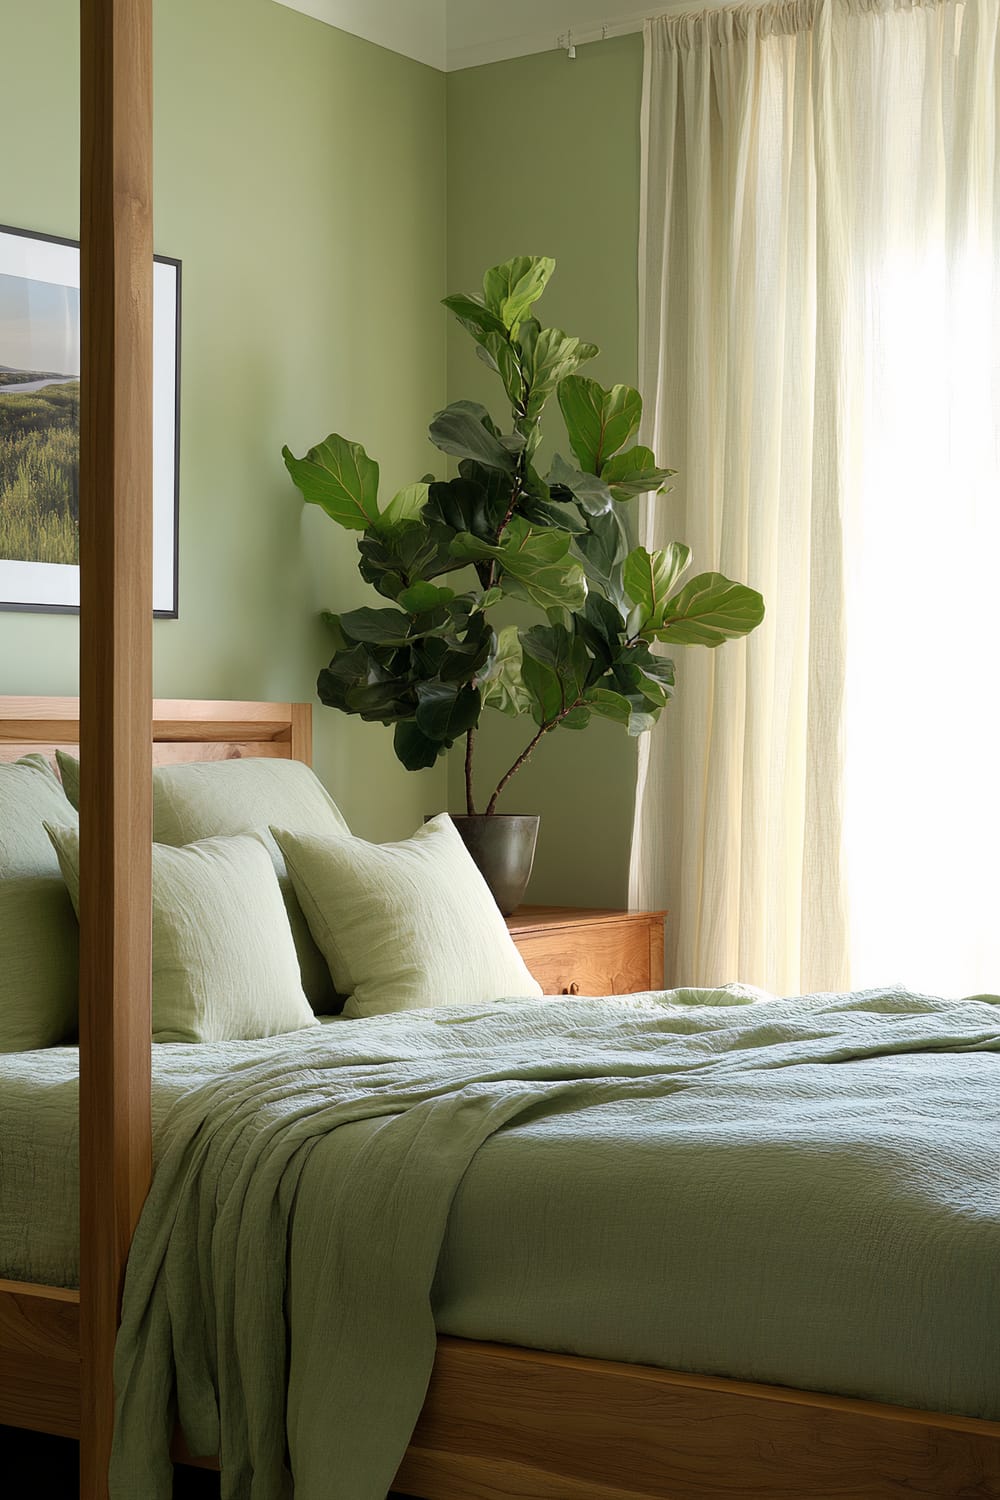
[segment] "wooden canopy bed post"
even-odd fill
[[[152,569],[152,0],[81,0],[81,177],[80,744],[80,1206],[81,1498],[106,1500],[114,1413],[113,1358],[123,1279],[131,1239],[151,1180],[151,867]]]

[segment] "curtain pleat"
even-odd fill
[[[1000,434],[997,340],[998,0],[901,4],[856,0],[798,0],[650,20],[645,27],[640,248],[640,377],[647,400],[646,439],[678,473],[673,494],[644,502],[639,527],[646,546],[687,541],[698,571],[716,568],[763,591],[768,618],[746,642],[679,654],[677,698],[641,744],[631,879],[633,903],[669,907],[671,982],[714,984],[738,978],[783,994],[890,981],[984,984],[983,966],[999,962],[976,899],[954,903],[951,927],[934,946],[909,943],[919,882],[937,897],[941,858],[974,862],[972,832],[929,850],[904,836],[916,793],[893,755],[881,753],[870,732],[919,735],[941,676],[912,710],[897,702],[892,725],[871,705],[929,649],[920,591],[933,585],[933,512],[969,557],[997,536]],[[945,709],[981,736],[989,722],[953,694]],[[905,420],[897,420],[899,383],[925,382],[927,410],[916,387]],[[971,492],[946,513],[941,494],[956,480]],[[969,631],[967,651],[989,673],[986,648]],[[917,473],[911,455],[930,437],[929,471]],[[899,598],[901,560],[915,569],[907,601]],[[882,867],[897,894],[890,900],[872,872]],[[989,816],[996,773],[978,798]],[[952,646],[940,660],[954,676],[957,653]],[[963,603],[984,627],[986,605]],[[957,962],[956,950],[979,953],[976,964]],[[928,761],[926,787],[945,772]],[[913,296],[909,326],[901,286]],[[914,562],[922,546],[931,571]]]

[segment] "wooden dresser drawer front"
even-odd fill
[[[649,922],[632,920],[577,928],[571,931],[551,931],[516,935],[517,945],[529,969],[547,995],[570,994],[597,996],[632,993],[650,988],[652,984],[650,955],[651,935]]]

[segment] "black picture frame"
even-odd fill
[[[154,423],[154,476],[162,465],[154,486],[154,618],[177,619],[179,614],[180,395],[182,290],[182,263],[177,259],[157,254],[154,258],[154,370],[168,370],[173,380],[167,379],[165,395],[154,373],[154,397],[162,420],[168,419],[167,441],[157,444]],[[60,569],[60,576],[51,591],[69,592],[69,568],[77,574],[76,593],[78,598],[78,566],[40,561],[25,565],[0,557],[0,612],[79,614],[79,602],[31,599],[26,569]],[[77,253],[77,285],[79,241],[73,239],[0,223],[0,275],[5,237],[60,247]],[[20,585],[27,598],[6,597]],[[167,311],[160,315],[155,309],[160,299]],[[2,410],[0,406],[0,434],[2,438]]]

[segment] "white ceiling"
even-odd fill
[[[281,4],[445,71],[556,48],[569,32],[579,42],[641,29],[643,17],[670,7],[661,0],[595,0],[276,0]]]
[[[448,0],[276,0],[281,4],[375,43],[440,69],[447,67],[446,13]]]

